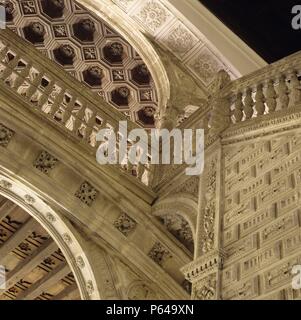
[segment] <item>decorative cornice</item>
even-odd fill
[[[193,282],[197,281],[205,277],[222,269],[223,264],[226,253],[222,250],[214,250],[200,257],[189,264],[183,267],[181,270],[185,277],[188,281]]]

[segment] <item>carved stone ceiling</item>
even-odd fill
[[[32,218],[22,209],[10,201],[0,196],[0,265],[4,266],[6,270],[6,282],[7,286],[6,290],[0,290],[0,300],[54,300],[69,299],[76,300],[80,299],[80,294],[73,275],[62,253],[56,244],[42,226]]]
[[[224,57],[198,29],[192,27],[189,22],[178,15],[167,0],[112,0],[116,5],[141,26],[146,33],[152,37],[159,43],[171,51],[182,63],[187,69],[187,71],[194,75],[201,83],[204,89],[208,88],[212,84],[215,74],[221,69],[225,69],[230,75],[234,79],[241,75],[229,63]]]
[[[151,75],[140,57],[130,44],[126,41],[109,26],[97,17],[72,0],[33,0],[29,1],[9,0],[0,0],[6,4],[7,18],[7,26],[14,31],[21,37],[29,41],[41,52],[62,66],[66,71],[85,84],[102,97],[115,108],[124,113],[135,122],[145,127],[154,127],[154,114],[157,107],[157,95]]]
[[[74,0],[0,0],[0,3],[6,3],[9,28],[14,30],[17,34],[31,42],[39,50],[58,63],[68,72],[84,83],[101,96],[110,104],[144,127],[154,127],[154,112],[158,106],[158,99],[154,83],[150,74],[140,56],[128,42],[97,16],[85,9]],[[234,78],[240,76],[223,56],[198,29],[193,29],[189,22],[179,18],[174,12],[166,0],[111,0],[117,6],[127,14],[129,18],[140,26],[146,33],[172,52],[198,81],[205,91],[209,88],[213,81],[215,74],[221,69],[225,69]]]

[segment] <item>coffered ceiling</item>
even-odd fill
[[[4,197],[0,196],[0,265],[5,266],[6,282],[6,288],[0,291],[0,300],[54,300],[71,299],[76,300],[80,299],[80,294],[73,275],[61,251],[47,232],[43,229],[41,225],[22,209]]]

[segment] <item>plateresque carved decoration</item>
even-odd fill
[[[163,264],[167,259],[172,257],[170,253],[161,243],[157,242],[155,244],[149,253],[148,256],[159,265],[162,266]]]
[[[126,236],[127,236],[134,231],[137,225],[137,223],[130,217],[127,214],[123,213],[114,223],[114,225],[120,232]]]
[[[216,159],[211,161],[208,171],[206,186],[206,192],[205,199],[206,203],[203,212],[203,234],[201,239],[202,241],[202,253],[206,253],[214,248],[214,224],[215,220],[216,202],[215,198],[216,188]]]
[[[14,132],[6,127],[4,125],[0,124],[0,146],[3,147],[7,147],[12,138],[14,134]]]
[[[89,206],[91,206],[96,198],[98,194],[98,191],[87,182],[84,182],[80,187],[80,189],[76,192],[75,196],[81,200],[84,203]]]
[[[167,229],[170,232],[182,243],[193,253],[194,245],[192,231],[188,222],[181,216],[177,214],[166,214],[168,215],[161,216],[160,219]]]
[[[195,285],[193,292],[193,296],[194,300],[215,300],[216,296],[216,289],[217,281],[216,283],[215,275],[210,275],[212,276],[209,276],[204,280],[201,281]]]
[[[49,174],[50,171],[55,168],[56,165],[58,161],[57,159],[46,151],[43,151],[38,157],[35,162],[33,166],[45,174]]]

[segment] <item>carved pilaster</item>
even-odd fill
[[[224,254],[221,248],[221,223],[223,191],[222,186],[222,148],[219,138],[211,147],[206,150],[205,159],[205,167],[201,179],[199,194],[199,203],[196,240],[195,260],[189,265],[183,268],[182,271],[185,275],[186,279],[192,283],[192,298],[198,300],[216,300],[221,298],[221,272],[223,264]]]

